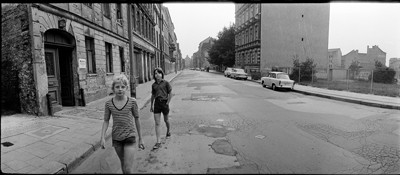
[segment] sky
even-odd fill
[[[386,65],[388,66],[390,57],[400,58],[400,3],[393,3],[375,2],[371,3],[355,2],[350,3],[338,2],[332,2],[330,6],[329,41],[328,48],[340,48],[343,56],[353,50],[357,50],[361,53],[367,53],[367,48],[376,45],[386,53]],[[164,3],[163,5],[168,8],[174,25],[177,38],[184,59],[187,54],[190,58],[198,49],[199,43],[208,37],[217,38],[218,32],[222,31],[223,27],[228,27],[235,22],[235,7],[234,3],[219,3],[215,2],[203,3],[186,3],[181,2],[177,3]]]

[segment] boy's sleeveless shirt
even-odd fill
[[[105,116],[109,116],[110,112],[113,118],[112,135],[112,139],[115,140],[120,141],[125,139],[129,137],[135,136],[136,130],[136,128],[134,124],[134,118],[139,118],[138,110],[138,106],[135,98],[128,97],[128,99],[124,107],[120,109],[119,109],[115,106],[113,102],[113,98],[112,98],[105,103]]]

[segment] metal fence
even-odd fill
[[[291,79],[298,83],[302,85],[307,85],[315,87],[324,88],[335,90],[341,90],[360,93],[371,94],[386,96],[396,97],[400,97],[400,81],[399,72],[397,72],[383,68],[381,69],[360,69],[356,70],[346,69],[320,69],[302,70],[298,68],[292,68],[290,75]]]

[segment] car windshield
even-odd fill
[[[242,69],[235,69],[235,71],[240,73],[244,73],[244,70]]]
[[[277,79],[290,79],[288,75],[286,74],[277,74]]]

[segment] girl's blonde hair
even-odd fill
[[[121,83],[125,85],[127,88],[129,83],[129,82],[127,78],[124,74],[119,74],[121,75],[115,75],[113,78],[112,87],[111,87],[114,92],[114,87],[116,83]]]

